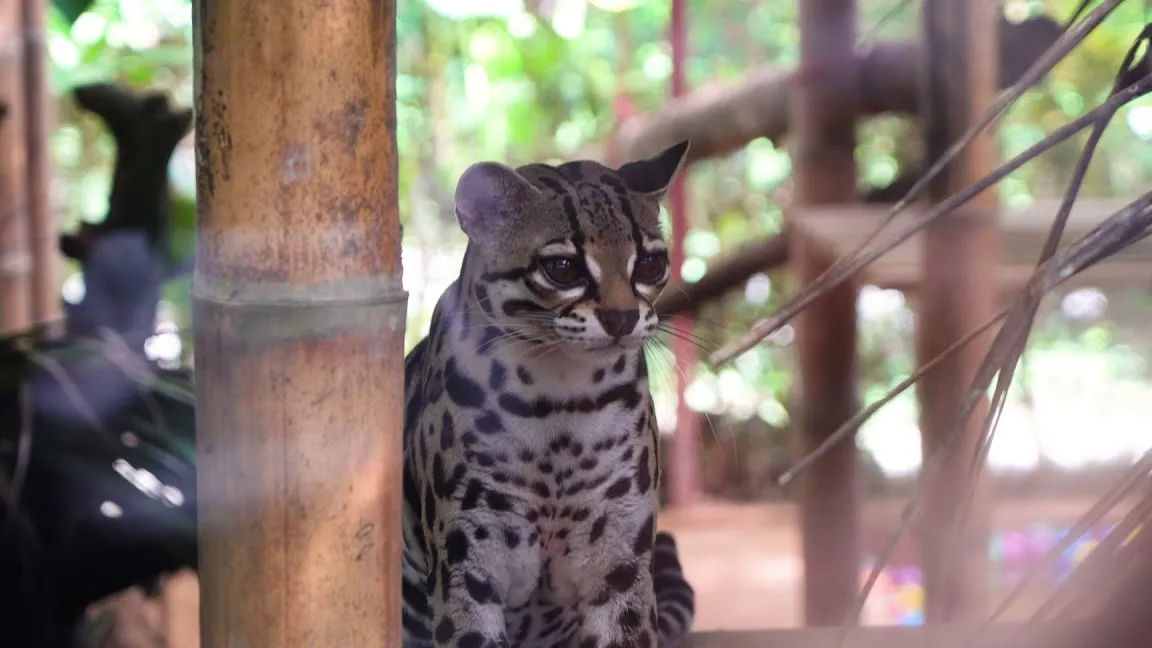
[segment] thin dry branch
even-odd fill
[[[1019,325],[1015,330],[1001,330],[986,356],[978,375],[995,376],[996,382],[991,404],[982,426],[981,436],[971,463],[971,470],[967,480],[969,488],[964,495],[970,495],[986,464],[997,424],[1007,402],[1008,390],[1031,331],[1033,322],[1045,292],[1026,291],[1017,302]],[[1037,264],[1037,270],[1054,255],[1062,237],[1072,207],[1078,195],[1089,165],[1106,128],[1116,113],[1115,109],[1101,115],[1092,130],[1079,159]],[[1136,63],[1136,53],[1148,39],[1152,24],[1141,32],[1127,53],[1115,77],[1111,96],[1122,90]],[[972,504],[971,497],[963,497],[956,518],[951,536],[954,540],[966,522]],[[980,396],[987,393],[988,384],[975,381],[970,390],[969,399],[973,406]],[[955,424],[959,430],[966,424],[975,409],[969,409],[959,413]],[[956,546],[946,552],[945,574],[951,573]]]

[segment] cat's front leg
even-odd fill
[[[435,556],[430,577],[429,597],[433,614],[433,640],[437,646],[456,648],[506,648],[508,644],[504,608],[506,595],[507,569],[504,558],[486,550],[489,543],[477,540],[477,536],[487,537],[487,533],[476,533],[479,527],[462,518],[451,524],[434,549]]]
[[[655,505],[648,494],[639,495],[633,494],[611,503],[592,524],[584,546],[575,554],[582,565],[579,570],[584,596],[580,606],[583,619],[578,635],[577,648],[657,648],[657,601],[654,588],[652,561],[654,547]]]
[[[651,573],[647,556],[637,556],[635,560],[619,563],[616,569],[608,573],[599,595],[588,602],[584,607],[584,619],[578,634],[577,648],[657,648],[657,606]]]

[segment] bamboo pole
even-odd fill
[[[1,2],[0,7],[0,102],[6,106],[6,114],[0,122],[0,333],[27,329],[33,324],[31,309],[31,255],[25,199],[26,185],[26,164],[24,132],[25,108],[22,97],[22,52],[22,8],[20,2]]]
[[[35,323],[43,323],[60,318],[61,313],[58,276],[57,230],[50,204],[50,164],[48,141],[54,119],[47,78],[47,55],[45,41],[47,5],[45,0],[23,0],[23,55],[24,71],[23,96],[25,108],[25,147],[27,158],[27,216],[29,225],[31,260],[31,316]]]
[[[806,625],[838,625],[848,617],[857,591],[860,565],[860,493],[856,444],[846,442],[837,446],[803,476],[798,489],[804,568],[804,612]],[[806,456],[858,411],[856,317],[856,286],[849,281],[814,303],[795,319],[799,395],[795,427],[801,456]],[[854,150],[860,79],[853,65],[826,69],[824,74],[805,75],[790,105],[795,136],[792,152],[795,174],[795,201],[798,207],[853,203],[857,198]],[[853,0],[800,0],[800,70],[831,60],[851,60],[857,36],[856,6]],[[809,236],[790,236],[790,257],[797,286],[804,287],[822,274],[834,260],[833,252]]]
[[[401,281],[395,128],[395,0],[250,0],[246,2],[199,1],[194,10],[198,188],[198,247],[194,280],[202,641],[208,647],[400,647],[400,612],[402,363],[406,300]]]
[[[930,623],[978,618],[985,610],[989,511],[985,484],[968,485],[969,466],[981,433],[988,403],[986,397],[966,426],[959,442],[944,450],[946,459],[936,475],[922,477],[925,497],[919,522],[922,566],[925,574],[925,619]],[[990,318],[998,310],[999,241],[996,194],[992,190],[982,193],[957,212],[936,221],[924,231],[921,252],[923,271],[917,296],[917,356],[920,363],[936,357]],[[925,48],[922,113],[928,161],[938,159],[995,99],[997,47],[995,7],[981,0],[927,0],[923,12]],[[920,402],[923,464],[927,466],[955,427],[956,414],[989,347],[991,331],[942,363],[916,383]],[[996,168],[997,148],[993,130],[986,130],[929,186],[929,199],[938,202],[973,183]],[[961,538],[954,538],[954,518],[972,488],[972,511]],[[949,550],[960,552],[958,559],[944,557]]]

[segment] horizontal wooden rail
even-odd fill
[[[685,644],[685,648],[1068,648],[1078,645],[1067,641],[1071,636],[1068,624],[1045,623],[1026,629],[1022,623],[995,623],[972,641],[979,628],[978,623],[951,623],[931,627],[863,627],[851,629],[842,645],[837,643],[838,628],[769,629],[750,631],[718,631],[694,633]],[[1085,643],[1085,648],[1097,644]]]

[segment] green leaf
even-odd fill
[[[66,24],[70,26],[90,7],[94,0],[53,0],[52,3],[61,14]]]

